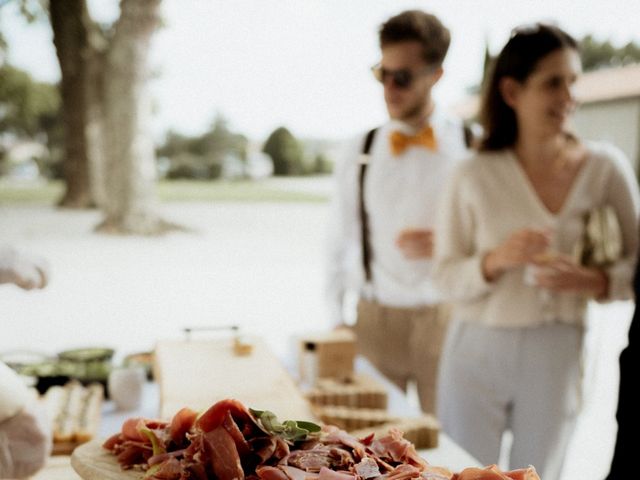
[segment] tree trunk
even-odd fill
[[[89,179],[93,200],[99,208],[103,209],[106,204],[107,195],[105,182],[106,156],[105,149],[104,88],[106,57],[106,53],[108,49],[108,41],[101,29],[91,21],[90,28],[89,42],[91,46],[87,59],[87,111],[85,131],[88,142],[89,172]]]
[[[89,177],[88,147],[85,132],[87,109],[87,64],[84,60],[89,49],[87,28],[85,22],[88,17],[85,0],[50,0],[50,18],[54,35],[53,39],[62,74],[61,87],[65,145],[65,156],[63,166],[63,173],[66,183],[66,191],[59,203],[62,207],[77,208],[87,208],[93,205]]]
[[[155,183],[156,176],[155,155],[151,132],[151,101],[147,86],[150,73],[148,62],[149,42],[159,23],[159,12],[160,0],[120,0],[121,14],[115,25],[114,34],[106,58],[103,87],[104,99],[103,107],[104,119],[105,184],[106,196],[103,208],[106,217],[97,230],[115,233],[153,234],[166,230],[170,225],[162,221],[156,212]]]

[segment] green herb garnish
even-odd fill
[[[314,434],[321,430],[320,426],[311,422],[305,421],[301,421],[287,420],[281,423],[277,419],[273,412],[249,409],[252,415],[257,418],[266,432],[279,436],[285,440],[292,442],[304,441]]]
[[[139,428],[138,427],[138,431],[146,436],[150,440],[152,447],[153,454],[154,456],[166,453],[166,449],[162,447],[159,441],[154,432],[147,427],[143,426]]]

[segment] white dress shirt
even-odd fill
[[[421,146],[410,146],[397,157],[390,152],[389,135],[397,130],[409,135],[416,134],[415,129],[401,122],[392,120],[378,129],[371,148],[369,162],[365,176],[365,206],[369,220],[369,236],[371,247],[372,282],[365,286],[362,256],[361,223],[359,213],[359,161],[365,134],[360,135],[345,148],[342,160],[335,166],[336,189],[333,196],[332,215],[329,233],[329,255],[326,290],[333,323],[342,322],[342,301],[346,291],[353,290],[385,305],[399,307],[414,307],[438,303],[440,298],[431,281],[432,260],[428,259],[406,259],[396,244],[397,237],[406,228],[431,229],[435,227],[436,213],[443,187],[456,164],[467,155],[464,139],[464,130],[461,122],[447,117],[436,109],[429,119],[437,142],[437,150],[430,150]],[[439,241],[437,231],[434,240]]]
[[[587,144],[589,153],[575,179],[560,211],[552,214],[543,204],[511,150],[478,154],[459,168],[452,177],[444,196],[437,226],[440,240],[436,245],[436,262],[434,277],[438,285],[455,307],[454,316],[459,319],[495,327],[532,327],[551,322],[581,325],[584,319],[587,298],[581,294],[548,292],[526,282],[524,268],[510,270],[490,284],[484,279],[481,263],[486,253],[505,241],[512,232],[524,228],[550,228],[552,232],[552,250],[570,255],[583,232],[583,215],[599,206],[610,205],[616,212],[622,230],[623,257],[608,269],[609,291],[606,300],[632,299],[632,281],[638,247],[638,219],[640,203],[636,178],[629,162],[620,151],[607,144]]]

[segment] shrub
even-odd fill
[[[274,175],[284,176],[289,175],[300,175],[304,173],[303,154],[302,147],[289,130],[284,127],[279,127],[269,136],[262,150],[271,157],[274,168]]]

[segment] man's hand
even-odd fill
[[[405,258],[414,260],[415,259],[427,259],[432,258],[434,251],[434,232],[430,229],[405,229],[400,232],[396,239],[396,244],[403,254]]]

